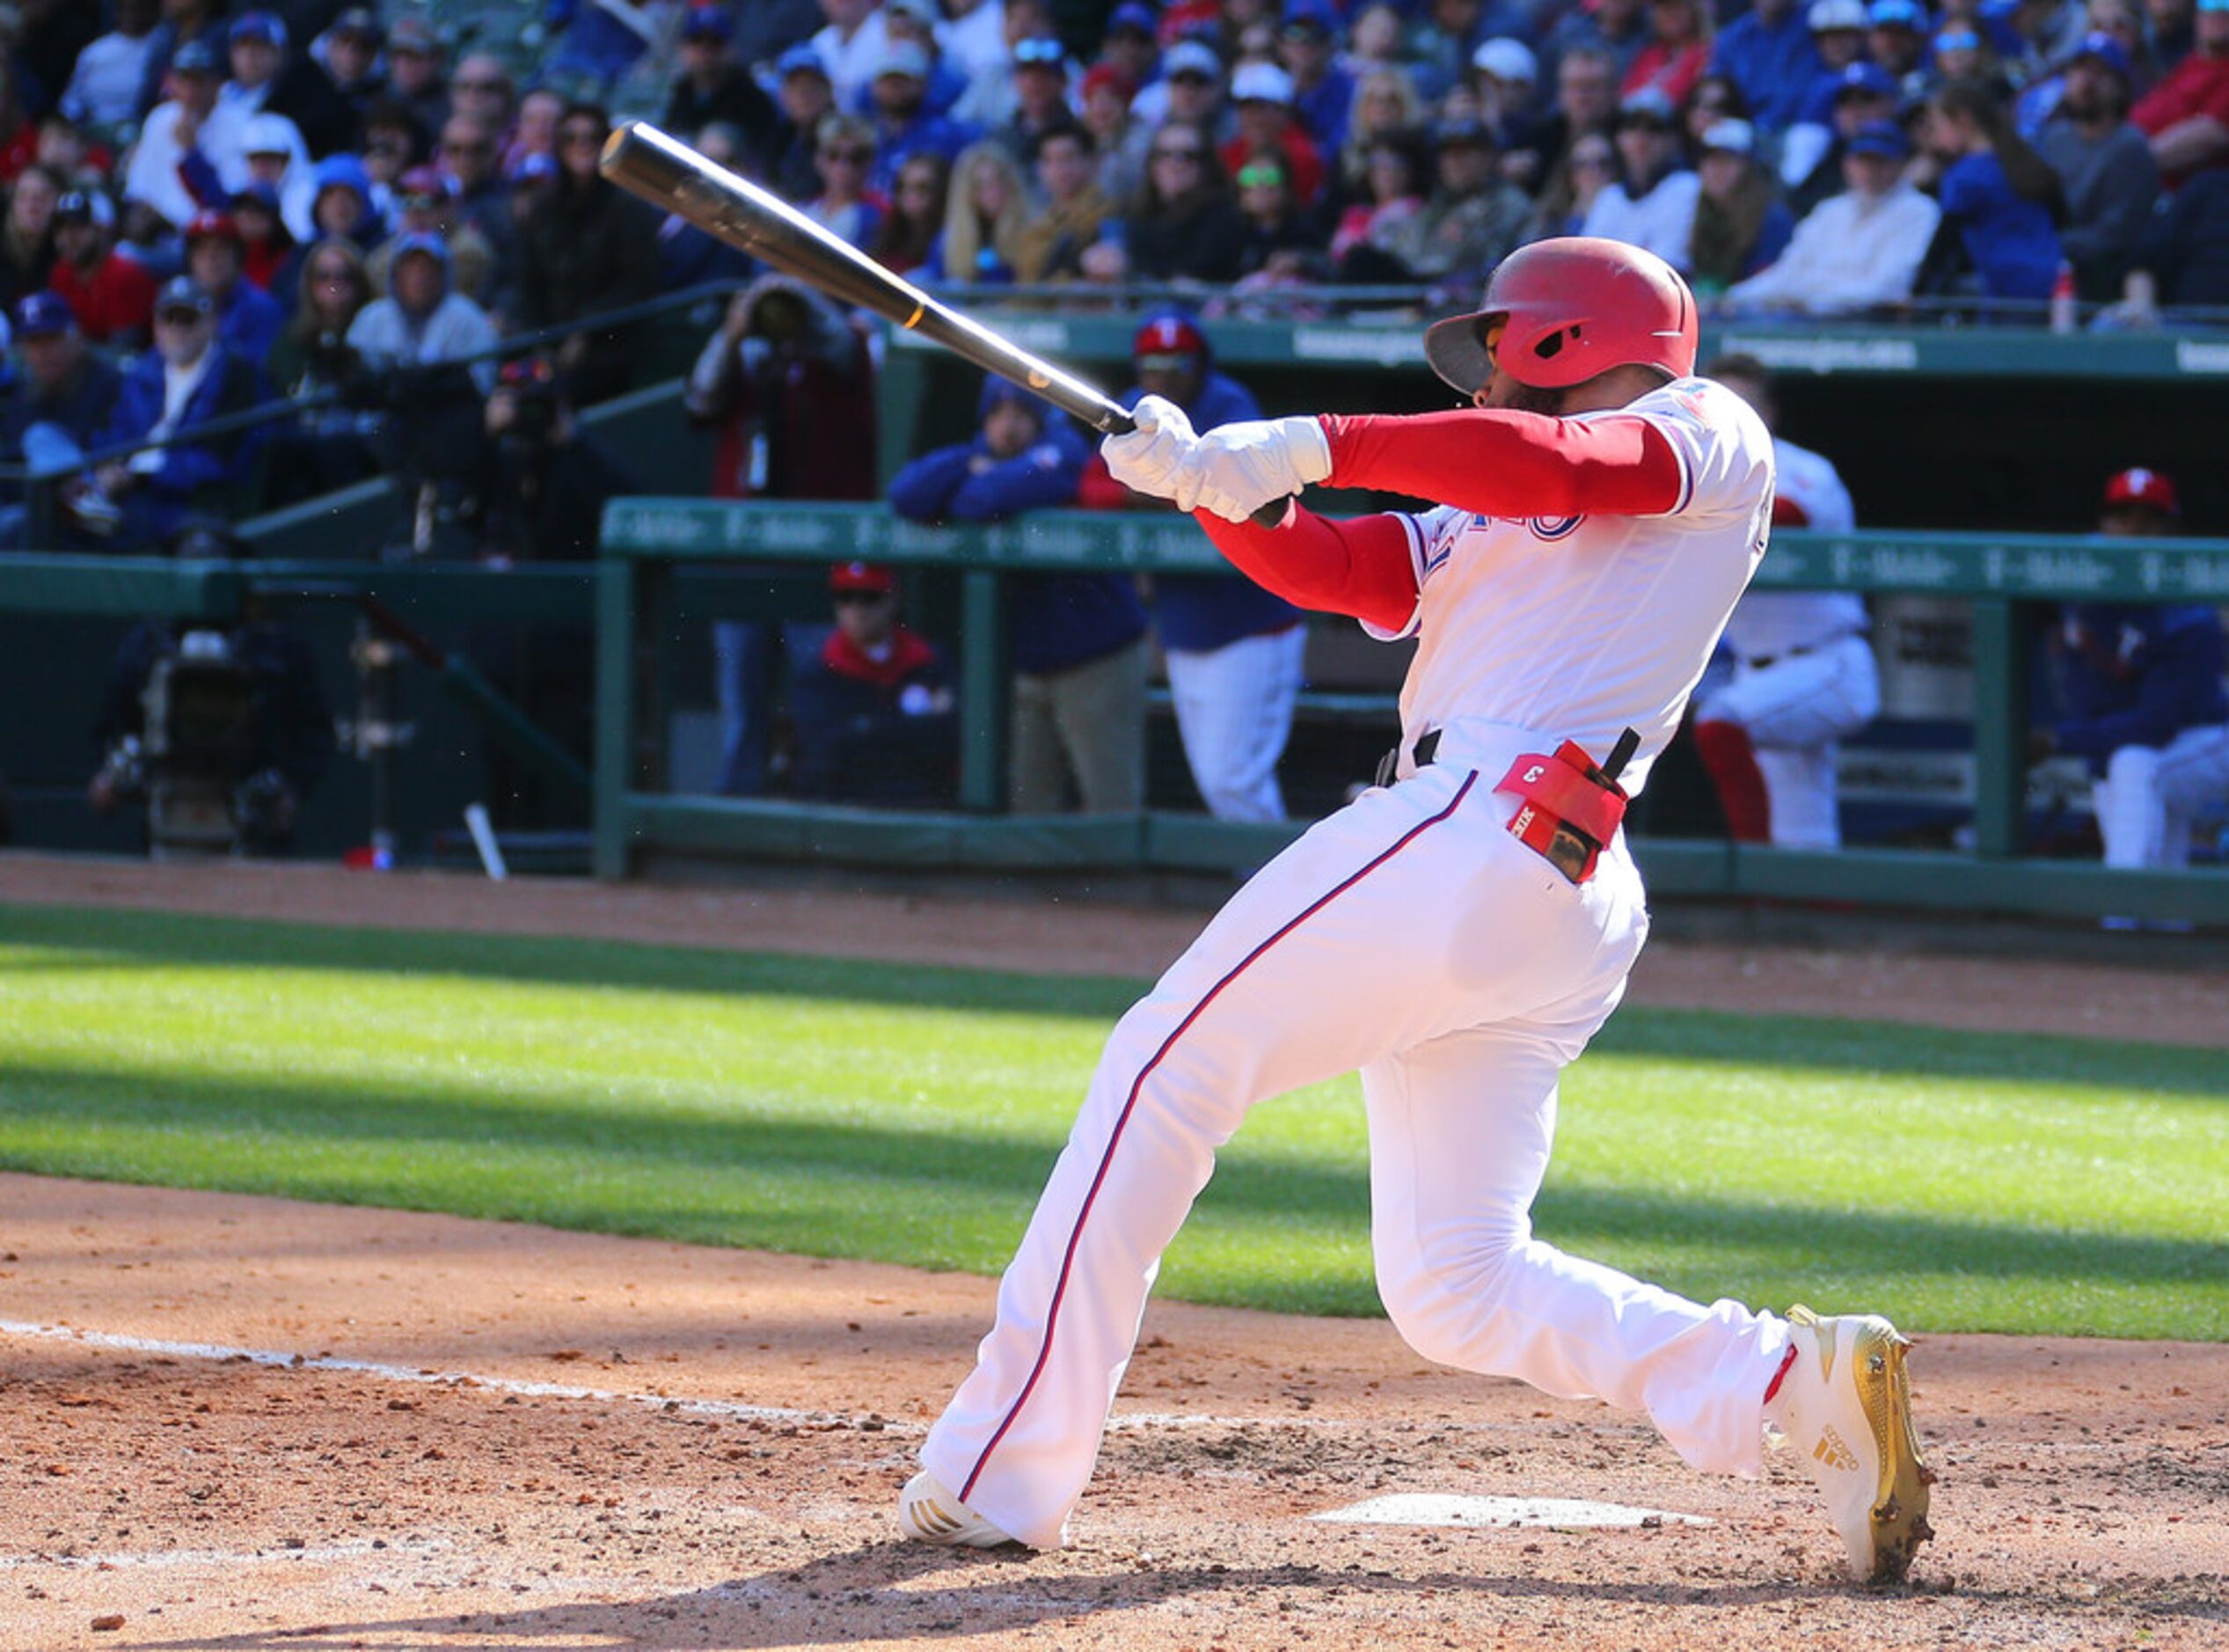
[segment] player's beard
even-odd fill
[[[1544,389],[1513,383],[1497,405],[1503,409],[1557,417],[1563,412],[1567,392],[1559,389]]]

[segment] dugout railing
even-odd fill
[[[1014,816],[1002,812],[1008,675],[1004,647],[1005,583],[1019,571],[1102,569],[1143,574],[1215,571],[1220,559],[1188,520],[1057,511],[989,527],[932,528],[898,520],[882,507],[637,498],[614,501],[606,511],[596,604],[597,691],[594,824],[597,874],[619,879],[670,862],[731,859],[1012,873],[1089,869],[1238,874],[1261,863],[1305,827],[1241,825],[1160,810],[1121,816]],[[1758,587],[1921,594],[1970,601],[1973,629],[1975,795],[1970,852],[1877,849],[1801,854],[1723,842],[1637,838],[1636,852],[1659,895],[1784,898],[1955,910],[2229,923],[2229,871],[2203,866],[2181,873],[2109,871],[2093,862],[2029,857],[2024,839],[2030,640],[2035,605],[2075,600],[2229,602],[2229,540],[2109,541],[2056,536],[1869,532],[1845,537],[1784,531],[1759,571]],[[690,628],[749,611],[698,602],[690,587],[708,569],[745,562],[767,569],[853,558],[946,573],[957,583],[956,664],[962,735],[959,808],[939,813],[896,812],[674,793],[665,747],[674,701],[673,649]]]

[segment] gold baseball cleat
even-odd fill
[[[1906,1355],[1911,1344],[1887,1319],[1873,1315],[1821,1317],[1799,1304],[1787,1315],[1794,1357],[1767,1413],[1768,1426],[1799,1453],[1804,1467],[1825,1495],[1831,1517],[1845,1543],[1853,1573],[1862,1580],[1876,1583],[1902,1581],[1919,1545],[1934,1535],[1926,1517],[1934,1473],[1925,1464],[1911,1414]]]

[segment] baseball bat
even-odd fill
[[[632,194],[677,215],[720,240],[847,304],[856,305],[947,348],[971,363],[1021,386],[1105,435],[1126,435],[1136,428],[1129,413],[1100,390],[1036,355],[905,281],[770,192],[720,165],[649,122],[630,120],[612,130],[598,161],[601,174]],[[1255,513],[1257,521],[1274,526],[1285,511],[1280,500]]]

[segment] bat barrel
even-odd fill
[[[1016,383],[1103,433],[1121,434],[1135,428],[1128,413],[1093,385],[1044,361],[894,274],[783,200],[706,158],[655,127],[639,121],[625,122],[610,134],[598,163],[602,175],[631,193],[683,217],[707,233],[846,304],[858,306],[955,352],[975,364]]]

